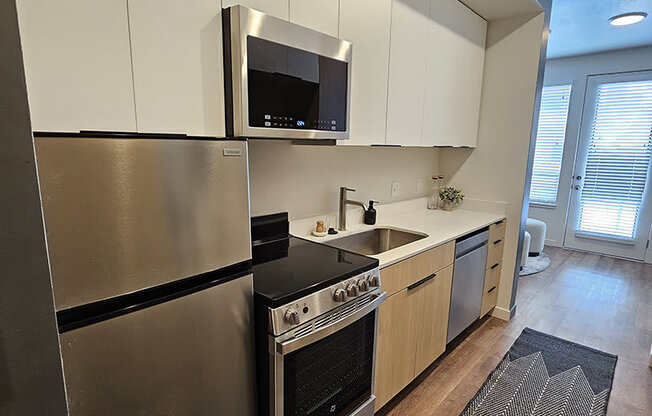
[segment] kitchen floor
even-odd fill
[[[549,269],[536,275],[521,277],[519,283],[516,316],[509,323],[493,318],[485,319],[476,324],[475,329],[464,341],[437,361],[383,408],[376,415],[445,416],[459,414],[525,327],[531,328],[619,355],[607,416],[652,416],[652,369],[648,367],[652,332],[652,264],[644,264],[555,248],[546,248],[545,252],[550,256],[552,263]]]

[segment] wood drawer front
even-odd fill
[[[381,270],[381,282],[383,290],[387,291],[388,296],[389,296],[448,266],[452,264],[454,260],[455,242],[452,241],[397,263]]]
[[[490,310],[496,306],[497,302],[498,291],[498,287],[496,285],[494,290],[490,289],[484,292],[482,300],[481,313],[480,317],[485,316]]]
[[[504,239],[506,230],[506,219],[494,224],[489,227],[490,232],[489,237],[489,242],[492,243],[500,239]]]
[[[486,293],[493,287],[498,287],[499,285],[500,278],[502,266],[499,263],[497,267],[487,269],[485,274],[484,285],[484,293]]]
[[[499,239],[498,241],[490,242],[489,241],[488,250],[486,268],[488,269],[496,264],[502,263],[502,259],[504,246],[504,239]]]

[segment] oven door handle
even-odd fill
[[[348,316],[344,318],[301,337],[282,342],[276,344],[278,353],[285,355],[297,350],[305,346],[320,340],[334,333],[358,320],[377,308],[387,298],[387,293],[383,292],[376,297],[369,303],[360,309]]]

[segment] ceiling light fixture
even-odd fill
[[[632,13],[627,13],[614,16],[609,19],[610,24],[614,26],[624,26],[631,25],[637,23],[641,21],[647,17],[647,12],[630,12]]]

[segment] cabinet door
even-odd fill
[[[484,60],[487,22],[481,18],[457,0],[431,0],[430,19],[428,30],[427,74],[426,78],[422,144],[429,146],[468,146],[475,147],[477,139]]]
[[[289,20],[294,23],[337,37],[338,35],[338,20],[339,0],[289,0]]]
[[[339,37],[353,43],[353,55],[350,108],[350,140],[338,141],[338,144],[355,145],[385,144],[385,135],[386,129],[390,31],[392,0],[340,0]]]
[[[417,341],[414,377],[416,377],[441,355],[445,351],[446,345],[453,271],[453,264],[436,273],[433,279],[418,288],[422,293],[420,300],[421,304],[417,332],[419,336]]]
[[[414,352],[417,344],[417,325],[419,312],[421,292],[404,289],[388,298],[381,305],[379,309],[378,332],[376,355],[375,385],[374,392],[376,396],[376,411],[380,408],[402,389],[412,381],[414,373],[415,356]]]
[[[221,6],[219,1],[211,0],[129,0],[129,8],[138,130],[144,132],[185,133],[193,135],[225,136],[224,94],[221,18]]]
[[[250,8],[258,10],[262,12],[285,20],[289,20],[289,0],[222,0],[222,7],[226,8],[238,4]]]
[[[426,57],[428,34],[430,0],[393,0],[391,16],[391,31],[389,71],[386,144],[417,146],[421,144],[422,129],[424,110],[424,93],[426,73]]]
[[[56,131],[75,132],[86,129],[95,130],[136,131],[136,126],[130,52],[128,19],[126,1],[102,0],[18,0],[17,5],[30,109],[33,129],[37,131]]]

